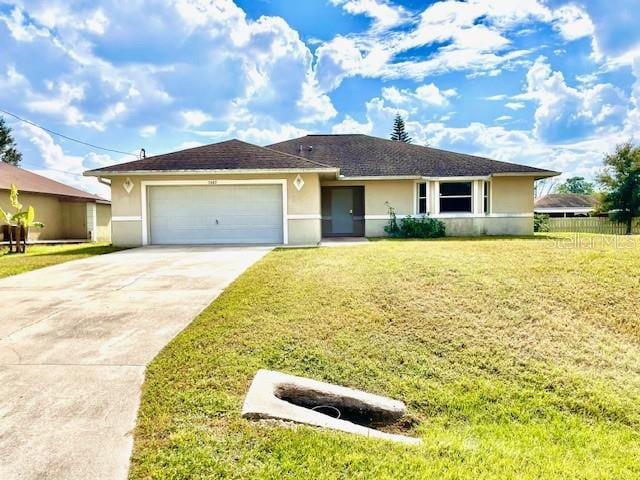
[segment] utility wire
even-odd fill
[[[7,111],[0,108],[0,112],[13,117],[18,120],[36,127],[54,135],[56,135],[63,138],[92,148],[110,152],[133,156],[138,158],[138,155],[131,153],[99,146],[80,140],[76,139],[54,131]]]
[[[18,166],[20,167],[24,166],[28,168],[42,170],[49,170],[57,172],[64,173],[78,177],[83,178],[85,178],[84,175],[68,171],[52,168],[50,168],[45,165],[40,165],[40,166],[33,164],[25,163],[21,161]]]

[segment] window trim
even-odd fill
[[[414,215],[428,215],[429,211],[429,187],[427,181],[416,181],[414,184]],[[425,201],[425,212],[420,212],[420,203],[421,199]],[[420,196],[420,188],[421,184],[425,186],[425,196]]]
[[[491,182],[486,180],[483,183],[483,188],[482,192],[483,192],[482,198],[483,212],[486,216],[491,214]]]
[[[474,181],[440,181],[439,183],[438,194],[438,213],[449,214],[474,214],[474,201],[473,197],[474,191]],[[462,198],[466,199],[468,198],[470,202],[469,210],[445,211],[443,213],[442,206],[442,198],[447,199]],[[466,195],[443,195],[441,188],[442,184],[455,184],[453,183],[464,184],[468,184],[470,188],[470,194]]]

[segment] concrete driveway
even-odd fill
[[[0,459],[0,479],[121,479],[126,477],[133,440],[132,436],[145,368],[155,355],[235,278],[269,251],[269,247],[151,247],[130,250],[71,262],[0,280]]]

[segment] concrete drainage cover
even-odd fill
[[[420,444],[421,440],[417,438],[380,431],[372,427],[393,424],[405,415],[406,407],[403,402],[353,389],[269,370],[259,370],[253,380],[244,402],[242,413],[243,418],[255,420],[266,419],[276,419],[327,428],[374,438],[394,441],[409,444]]]

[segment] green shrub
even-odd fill
[[[549,215],[543,214],[534,214],[534,232],[549,232]]]
[[[384,229],[389,236],[396,238],[432,238],[443,237],[445,234],[445,225],[442,221],[429,217],[428,215],[416,217],[409,216],[402,219],[398,222],[394,208],[387,204],[389,211],[389,223]]]

